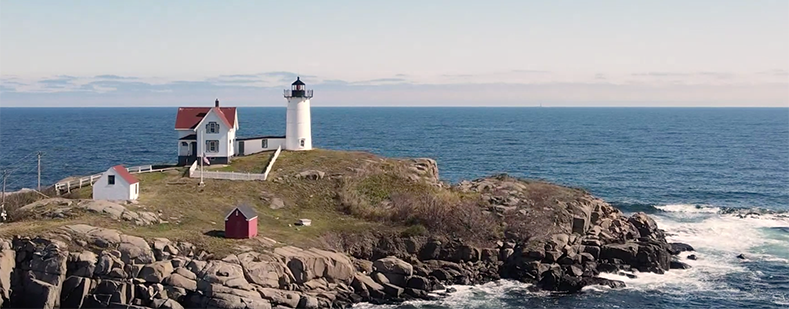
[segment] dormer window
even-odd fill
[[[208,122],[210,123],[206,124],[206,133],[219,133],[220,128],[218,123],[214,122]]]

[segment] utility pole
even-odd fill
[[[8,174],[8,170],[3,170],[2,181],[2,201],[0,204],[0,205],[4,207],[5,203],[6,191],[6,186]]]
[[[37,155],[38,174],[37,189],[40,193],[41,191],[41,162],[42,152],[38,152]]]

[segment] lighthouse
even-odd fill
[[[312,150],[311,129],[310,100],[313,95],[313,90],[306,90],[306,86],[298,76],[296,81],[292,83],[290,90],[284,90],[284,96],[288,102],[286,119],[287,117],[286,125],[285,150]]]

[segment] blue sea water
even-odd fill
[[[733,109],[691,108],[312,108],[314,146],[331,149],[364,150],[387,156],[436,158],[442,179],[452,182],[503,172],[527,178],[537,178],[584,188],[628,212],[645,211],[654,215],[660,227],[666,229],[672,241],[686,242],[697,248],[698,261],[684,260],[694,268],[687,270],[673,270],[664,275],[640,274],[634,279],[610,275],[627,283],[628,288],[616,290],[592,287],[581,294],[560,296],[529,292],[527,285],[507,280],[473,287],[457,287],[459,291],[439,301],[420,301],[385,307],[402,308],[776,308],[789,307],[789,108],[745,108]],[[42,180],[46,185],[68,176],[95,173],[116,164],[136,165],[176,161],[175,108],[1,108],[0,113],[0,168],[10,168],[9,188],[35,187],[36,175],[35,152],[44,151]],[[284,135],[285,108],[240,108],[240,136]],[[747,256],[746,261],[735,258],[740,252]],[[362,304],[357,307],[383,307]]]

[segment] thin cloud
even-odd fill
[[[644,73],[634,73],[630,75],[635,76],[642,76],[661,77],[669,77],[686,76],[690,76],[693,74],[689,73],[668,72],[648,72]]]
[[[260,74],[234,74],[232,75],[221,75],[218,77],[223,78],[253,78],[260,77]]]
[[[135,80],[140,78],[135,77],[131,77],[115,75],[96,75],[98,76],[94,76],[94,78],[98,79],[102,79],[121,80]]]
[[[550,71],[540,70],[512,70],[511,73],[530,74],[545,74],[550,73]]]
[[[363,81],[355,82],[358,83],[400,83],[405,82],[408,80],[401,78],[378,78],[380,79],[375,79]]]
[[[15,92],[17,88],[9,87],[5,85],[0,84],[0,92]]]
[[[779,69],[773,69],[775,70],[771,70],[759,72],[756,74],[765,75],[770,75],[782,77],[788,77],[789,75],[789,70]]]

